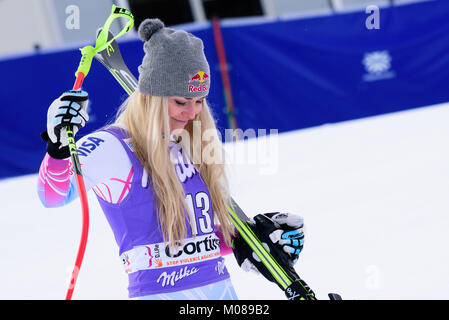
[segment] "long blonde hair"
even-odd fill
[[[157,206],[158,223],[165,242],[169,242],[170,247],[175,247],[185,238],[187,233],[185,216],[184,212],[190,212],[185,200],[184,191],[175,171],[173,163],[170,158],[169,145],[170,130],[168,112],[168,97],[151,96],[135,91],[121,107],[113,125],[123,124],[129,132],[135,154],[149,174]],[[185,129],[188,139],[184,139],[180,142],[183,149],[189,157],[194,159],[193,163],[208,188],[213,208],[214,216],[218,218],[226,245],[230,245],[234,229],[230,220],[227,209],[230,198],[227,178],[225,172],[224,161],[212,162],[198,161],[199,157],[204,149],[212,146],[214,151],[224,154],[222,143],[218,136],[214,119],[204,98],[202,110],[194,120],[201,125],[201,136],[207,131],[210,137],[209,141],[194,139],[194,121],[189,121]],[[191,215],[189,215],[191,224],[193,223]]]

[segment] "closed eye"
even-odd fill
[[[188,103],[187,102],[183,102],[176,100],[175,99],[176,104],[182,106],[184,106]],[[197,104],[201,104],[202,105],[204,100],[197,100],[196,102]]]

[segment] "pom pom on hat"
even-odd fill
[[[148,41],[154,33],[161,29],[165,27],[164,23],[160,20],[156,18],[157,19],[146,19],[139,25],[138,32],[139,36],[142,41]]]

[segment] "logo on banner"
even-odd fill
[[[367,71],[363,76],[363,81],[375,81],[385,79],[389,79],[395,77],[395,72],[391,70],[391,56],[387,50],[377,51],[365,53],[362,63]]]

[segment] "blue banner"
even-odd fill
[[[449,1],[432,1],[424,3],[384,8],[379,11],[380,22],[379,29],[367,29],[365,22],[369,15],[363,11],[297,20],[289,20],[253,25],[223,27],[223,35],[231,70],[230,74],[239,128],[277,128],[281,131],[292,130],[397,111],[449,101]]]
[[[281,132],[404,110],[449,101],[449,1],[439,0],[413,4],[380,8],[380,29],[367,29],[365,22],[369,15],[363,11],[351,12],[316,17],[247,23],[235,21],[222,23],[222,30],[238,126],[244,130],[251,128],[277,129]],[[78,47],[61,51],[47,52],[0,60],[0,67],[2,71],[0,133],[2,152],[0,156],[0,178],[37,172],[45,151],[45,145],[40,139],[40,133],[46,128],[46,112],[53,99],[72,87],[80,57]],[[116,110],[128,96],[103,66],[95,60],[82,88],[90,94],[90,120],[85,128],[80,131],[79,137],[113,121]],[[205,26],[186,29],[204,40],[206,55],[210,63],[212,85],[208,99],[221,131],[227,128],[226,108],[212,27],[207,23]],[[143,57],[142,41],[136,39],[119,42],[124,60],[137,78],[137,68]]]

